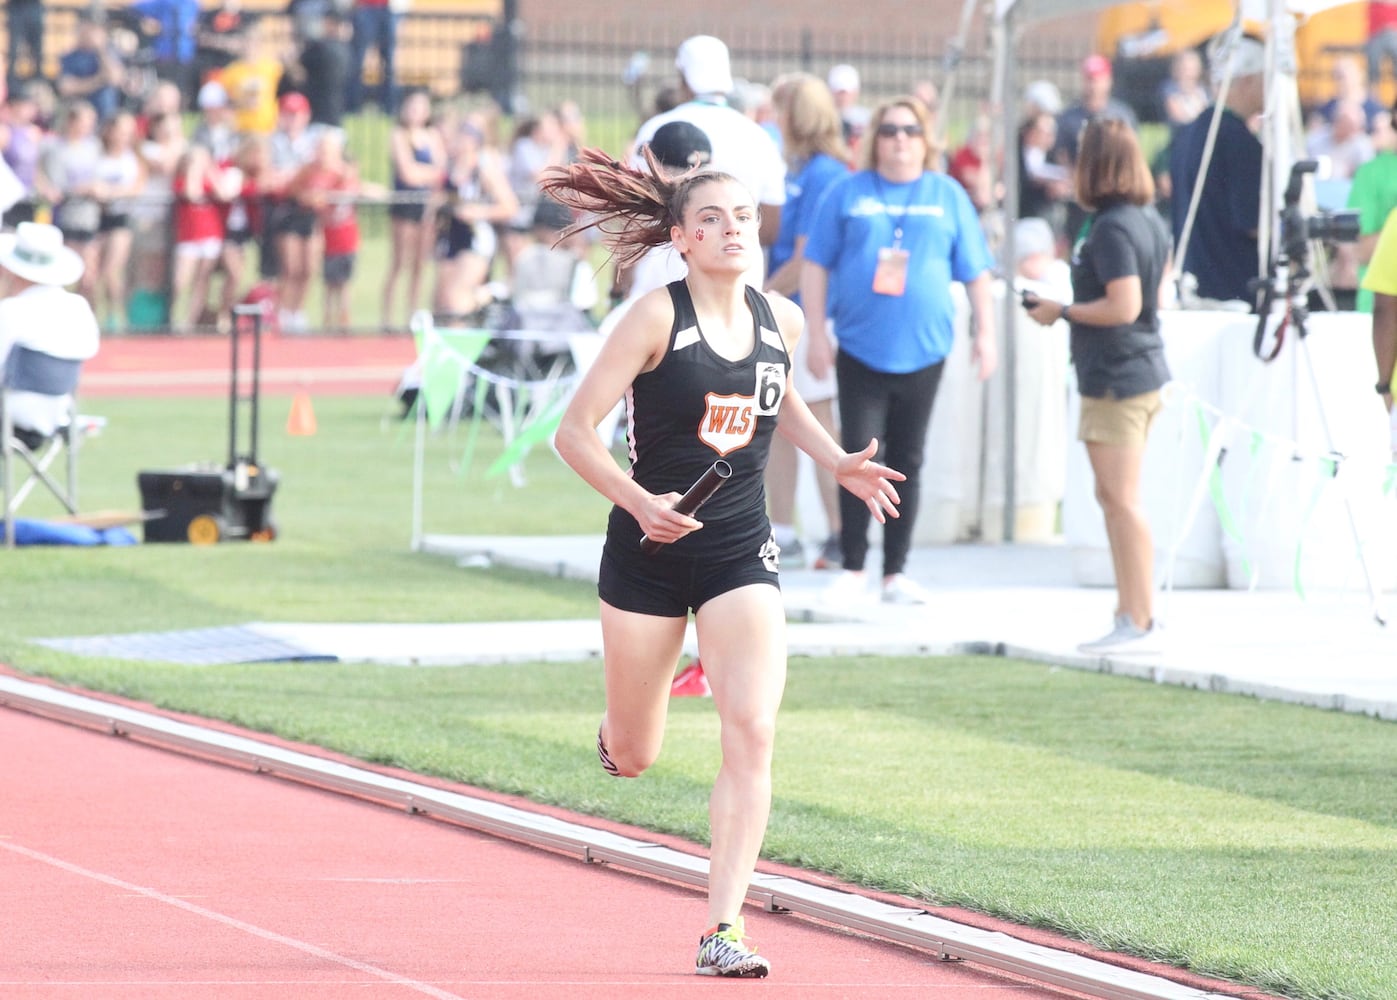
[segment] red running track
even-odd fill
[[[683,998],[718,987],[689,971],[705,909],[702,896],[691,889],[545,852],[373,804],[7,709],[0,709],[0,900],[0,994],[8,998],[343,998]],[[1044,1000],[1068,994],[1021,984],[969,965],[944,963],[929,954],[835,930],[808,920],[751,909],[748,929],[775,966],[772,978],[750,987],[785,998],[916,997],[937,1000]]]
[[[279,336],[268,334],[263,337],[260,379],[263,391],[281,393],[303,390],[324,394],[375,394],[387,397],[417,353],[411,336]],[[79,392],[84,398],[118,395],[219,395],[228,393],[231,364],[231,343],[224,337],[124,336],[104,339],[97,355],[84,363]],[[251,388],[251,337],[243,336],[239,342],[240,391]]]

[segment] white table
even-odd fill
[[[1166,580],[1174,551],[1173,584],[1179,587],[1277,588],[1366,589],[1355,528],[1377,587],[1386,591],[1397,585],[1397,496],[1381,493],[1392,457],[1388,417],[1372,387],[1376,380],[1369,315],[1353,313],[1321,313],[1310,316],[1305,344],[1289,329],[1279,358],[1265,364],[1252,353],[1256,317],[1238,313],[1170,311],[1162,314],[1166,357],[1177,384],[1151,435],[1144,467],[1144,495],[1155,542],[1157,579]],[[1113,586],[1106,536],[1085,451],[1073,432],[1068,453],[1062,523],[1078,583]],[[1223,449],[1219,485],[1236,534],[1225,533],[1206,475],[1220,445]],[[1321,457],[1329,453],[1331,434],[1333,449],[1344,456],[1336,476],[1328,480]],[[1073,394],[1067,424],[1075,429],[1080,400]],[[1200,412],[1210,431],[1200,430]]]

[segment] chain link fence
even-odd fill
[[[653,114],[659,93],[677,82],[673,52],[689,31],[617,18],[562,25],[544,19],[508,23],[480,14],[409,12],[399,20],[397,59],[398,87],[425,89],[444,111],[491,101],[502,109],[501,140],[506,146],[512,122],[567,102],[585,117],[588,142],[619,154],[643,120]],[[908,92],[925,80],[943,89],[954,73],[954,98],[941,107],[953,145],[991,101],[993,66],[984,32],[976,30],[960,51],[952,24],[938,33],[861,30],[768,29],[750,21],[706,25],[704,30],[724,39],[730,48],[734,76],[744,83],[767,85],[784,72],[807,71],[823,78],[834,64],[846,63],[858,68],[865,105]],[[137,241],[128,285],[139,300],[131,318],[133,328],[160,329],[169,321],[162,308],[170,301],[169,268],[168,224],[152,218]],[[1077,86],[1077,68],[1090,39],[1024,38],[1017,47],[1019,80],[1048,79],[1070,100]],[[344,119],[349,149],[368,180],[389,184],[389,134],[393,119],[375,107]],[[379,308],[367,286],[377,284],[389,241],[386,199],[359,204],[363,246],[361,275],[355,289],[366,296],[361,314],[365,328],[376,326]],[[55,6],[48,15],[44,48],[46,76],[56,72],[58,55],[72,47],[77,10]],[[293,26],[289,17],[274,12],[262,16],[281,51],[292,52]],[[381,79],[376,53],[371,51],[362,70],[370,89]],[[139,80],[155,80],[139,53],[131,60]],[[245,282],[257,279],[256,250],[251,247]],[[191,135],[197,115],[191,111],[185,115],[185,133]]]

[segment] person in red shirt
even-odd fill
[[[997,172],[991,162],[992,152],[992,122],[989,116],[983,114],[977,117],[963,144],[953,153],[948,168],[948,173],[966,189],[976,210],[983,215],[988,210],[994,207],[1002,193],[1002,185],[996,183],[995,178]]]
[[[231,168],[220,168],[207,147],[195,143],[183,156],[173,179],[175,246],[175,260],[172,286],[171,323],[178,330],[191,330],[202,322],[208,303],[211,278],[221,256],[226,229],[226,204],[242,190],[241,171]],[[180,322],[181,304],[184,322]]]
[[[323,240],[324,326],[328,329],[346,330],[350,323],[348,286],[352,276],[360,238],[357,216],[357,200],[361,195],[384,196],[387,189],[362,182],[356,165],[346,158],[344,133],[336,129],[326,129],[319,138],[314,159],[300,171],[290,186],[302,204],[315,211]]]
[[[1383,61],[1389,62],[1397,74],[1397,0],[1369,0],[1367,5],[1368,23],[1368,36],[1365,48],[1368,82],[1371,90],[1376,90],[1382,81]]]

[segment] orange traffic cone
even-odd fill
[[[301,390],[294,396],[286,428],[288,435],[297,436],[314,436],[317,431],[317,424],[310,397],[306,390]]]

